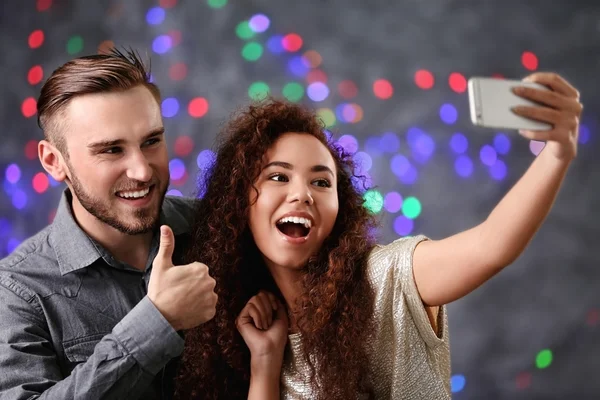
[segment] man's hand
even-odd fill
[[[172,257],[175,245],[173,231],[167,226],[161,226],[160,245],[158,252],[153,262],[153,267],[148,289],[148,297],[175,330],[190,329],[208,321],[213,318],[216,312],[216,305],[218,297],[214,291],[216,282],[209,274],[208,266],[197,261],[187,265],[173,266]]]

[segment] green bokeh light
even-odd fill
[[[269,93],[270,89],[268,85],[265,82],[259,81],[251,84],[248,90],[248,94],[251,99],[256,100],[261,100],[267,97]]]
[[[282,90],[282,93],[285,98],[292,102],[297,102],[301,100],[304,95],[304,88],[301,84],[294,82],[290,82],[285,85]]]
[[[68,40],[67,45],[67,50],[68,54],[73,55],[82,51],[84,43],[83,40],[84,39],[80,36],[73,36]]]
[[[383,209],[384,200],[382,194],[376,190],[368,190],[363,196],[364,202],[365,200],[364,207],[366,208],[371,212],[375,214],[379,213]]]
[[[548,349],[544,349],[539,352],[536,357],[536,364],[537,368],[542,369],[547,368],[552,362],[553,356],[552,351]]]
[[[317,117],[321,119],[325,125],[326,129],[336,124],[336,118],[334,112],[330,109],[326,108],[322,108],[322,109],[317,110]]]
[[[220,8],[224,7],[227,3],[227,0],[208,0],[207,2],[210,8]]]
[[[256,42],[250,42],[243,46],[242,53],[243,58],[247,60],[248,61],[255,61],[257,60],[262,56],[263,52],[263,46]]]
[[[404,199],[402,206],[402,211],[405,216],[410,219],[416,219],[420,214],[422,209],[420,201],[414,197],[408,197]]]
[[[251,28],[248,21],[242,21],[237,25],[236,29],[236,33],[239,38],[246,40],[252,38],[255,34],[255,33]]]

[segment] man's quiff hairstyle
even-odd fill
[[[74,59],[66,63],[54,71],[43,86],[37,103],[38,117],[38,124],[44,133],[45,139],[52,143],[68,159],[68,154],[64,137],[62,133],[66,124],[62,117],[69,102],[75,97],[88,94],[123,91],[142,85],[148,88],[160,105],[160,93],[158,87],[150,81],[150,66],[146,67],[138,53],[130,49],[122,51],[113,48],[108,53],[86,56]]]

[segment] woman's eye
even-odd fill
[[[312,182],[319,187],[323,187],[327,188],[331,187],[331,183],[326,179],[319,179]]]
[[[269,175],[269,180],[275,181],[278,182],[287,182],[288,180],[288,179],[285,175],[281,174],[274,174],[270,176]]]

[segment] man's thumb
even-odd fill
[[[170,227],[166,225],[162,225],[160,228],[160,240],[159,249],[155,259],[155,267],[157,263],[163,268],[172,266],[172,258],[175,246],[175,242],[174,235]]]

